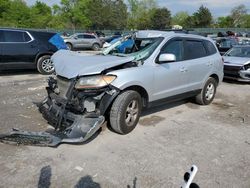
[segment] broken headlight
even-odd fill
[[[108,85],[116,79],[116,76],[112,75],[97,75],[95,76],[89,76],[80,78],[77,82],[75,86],[76,89],[88,89],[99,88],[104,87]]]
[[[245,64],[244,67],[245,70],[250,70],[250,61],[249,64]]]

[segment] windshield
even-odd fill
[[[250,47],[234,47],[226,53],[225,56],[229,56],[240,57],[249,57],[250,59]]]
[[[132,56],[136,59],[134,60],[144,60],[148,58],[154,51],[159,44],[160,44],[163,39],[162,37],[154,38],[135,38],[131,35],[126,36],[118,39],[117,38],[115,42],[110,42],[113,44],[107,48],[103,50],[102,54],[104,55],[108,55],[108,54],[112,55],[121,56]]]

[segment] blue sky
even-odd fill
[[[243,4],[247,7],[250,7],[250,0],[200,0],[157,0],[159,7],[166,7],[170,10],[171,10],[172,15],[179,11],[186,11],[190,14],[191,14],[197,10],[202,4],[210,9],[210,10],[215,17],[229,15],[232,8],[238,5]],[[51,6],[51,5],[56,4],[60,2],[60,0],[39,0],[46,3]],[[30,5],[34,4],[36,0],[26,0],[26,2]]]

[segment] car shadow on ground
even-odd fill
[[[52,170],[51,166],[49,165],[44,167],[40,170],[40,174],[38,183],[37,187],[40,188],[49,188],[51,186]],[[96,182],[94,182],[91,176],[87,175],[85,176],[80,178],[76,184],[75,184],[74,188],[101,188],[100,184]]]
[[[151,115],[158,112],[173,108],[193,101],[190,99],[186,99],[186,100],[177,101],[173,102],[164,102],[160,104],[158,104],[154,106],[144,109],[143,110],[141,116],[142,117],[149,115]]]
[[[9,76],[22,75],[33,74],[35,75],[40,74],[38,71],[34,70],[16,70],[12,69],[14,70],[0,70],[0,76]]]
[[[223,82],[231,84],[240,85],[249,85],[250,83],[250,82],[239,81],[235,80],[225,79],[223,79]]]

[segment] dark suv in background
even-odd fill
[[[36,69],[42,74],[50,74],[54,72],[54,68],[53,64],[50,59],[51,55],[52,55],[59,49],[68,49],[64,42],[62,38],[58,34],[51,32],[47,32],[27,30],[11,29],[0,29],[0,70],[19,69]]]

